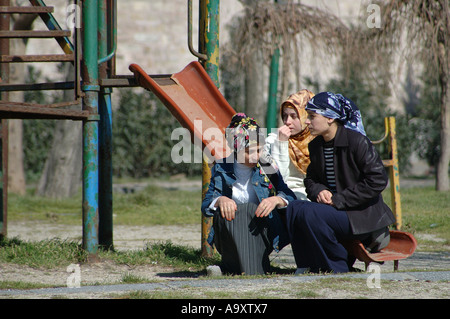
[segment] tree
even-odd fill
[[[384,27],[375,36],[377,42],[384,46],[397,47],[404,32],[408,43],[407,50],[409,57],[418,59],[424,65],[426,70],[435,70],[438,74],[440,90],[440,151],[436,174],[436,189],[440,191],[449,191],[450,138],[450,38],[450,6],[448,0],[391,0],[378,3],[382,7]]]
[[[38,184],[36,192],[39,195],[54,198],[60,198],[69,197],[75,195],[81,186],[82,174],[82,123],[70,120],[58,120],[55,126],[55,130],[53,136],[53,143],[44,166],[44,169]],[[66,64],[63,68],[65,74],[67,74],[66,79],[68,82],[74,78],[74,67],[70,64]],[[73,99],[73,91],[68,90],[63,93],[63,100],[68,100]],[[76,104],[73,108],[80,108]]]
[[[292,90],[299,90],[300,68],[299,54],[306,40],[316,54],[337,54],[342,48],[342,44],[353,40],[350,30],[343,24],[341,20],[331,13],[293,1],[282,1],[278,2],[268,1],[241,0],[244,6],[244,14],[236,18],[230,31],[230,44],[223,50],[232,69],[241,66],[240,73],[244,69],[246,81],[245,85],[246,105],[245,112],[259,119],[261,123],[265,123],[267,104],[261,98],[266,96],[265,91],[267,86],[261,87],[261,83],[265,84],[263,68],[269,66],[275,50],[281,50],[281,67],[279,96],[286,97],[290,94]],[[290,87],[289,80],[293,75],[296,79],[296,88]],[[257,81],[259,85],[251,84],[252,80]]]
[[[8,191],[23,195],[26,191],[26,186],[24,166],[23,155],[23,120],[19,119],[11,119],[8,124],[9,128],[8,171]],[[32,30],[32,25],[37,16],[33,14],[26,14],[24,15],[12,15],[11,20],[13,24],[12,29],[15,30]],[[25,75],[26,74],[24,64],[16,63],[10,67],[10,83],[24,83]],[[28,39],[22,39],[10,39],[11,49],[11,54],[16,55],[21,55],[25,53]],[[24,102],[24,93],[20,91],[9,93],[9,99],[13,101]]]

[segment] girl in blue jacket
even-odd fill
[[[214,243],[218,252],[222,255],[221,269],[224,273],[253,275],[266,273],[270,271],[269,255],[273,249],[278,250],[288,244],[286,231],[280,215],[283,214],[289,202],[296,199],[294,194],[284,182],[273,161],[266,156],[262,156],[265,136],[256,121],[242,113],[237,113],[232,119],[230,124],[226,130],[226,138],[233,152],[229,157],[218,161],[211,170],[212,175],[208,190],[202,203],[202,211],[205,216],[213,217],[213,225],[209,238],[209,244]]]

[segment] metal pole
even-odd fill
[[[400,230],[402,226],[402,213],[401,208],[400,189],[399,170],[396,131],[395,117],[387,117],[388,124],[389,136],[389,148],[391,155],[392,162],[389,169],[391,185],[391,200],[396,220],[395,226],[397,230]]]
[[[267,115],[266,120],[266,124],[269,134],[271,130],[277,127],[277,102],[278,80],[278,74],[280,53],[279,49],[276,49],[272,57],[270,69],[269,89]]]
[[[217,87],[219,87],[219,14],[220,0],[200,0],[200,8],[199,18],[200,22],[199,35],[199,39],[200,53],[206,54],[207,59],[203,63],[204,68]],[[212,225],[212,218],[204,217],[202,214],[202,256],[210,256],[213,254],[213,250],[207,242],[207,235]],[[202,198],[203,198],[209,186],[211,175],[211,171],[205,156],[203,156],[202,171]]]
[[[100,115],[99,130],[99,245],[106,249],[113,249],[112,189],[112,123],[111,96],[112,88],[101,87],[99,95],[99,111]],[[111,7],[112,1],[106,0],[98,1],[98,14],[99,44],[98,53],[100,59],[108,55],[108,28],[107,19],[108,13],[115,9]],[[103,79],[108,77],[107,70],[107,66],[108,62],[104,62],[99,65],[99,76]]]
[[[0,119],[1,123],[0,128],[0,237],[7,237],[7,210],[8,162],[8,119]],[[9,64],[5,63],[0,63],[0,82],[9,83]],[[6,14],[0,14],[0,30],[7,31],[10,29],[10,14],[4,13]],[[0,55],[9,55],[10,48],[8,43],[10,43],[8,38],[0,39]],[[6,101],[10,98],[8,92],[0,92],[0,96],[1,100]],[[0,0],[0,6],[10,6],[10,0]]]
[[[98,224],[99,220],[98,207],[98,123],[99,119],[98,110],[98,94],[99,90],[98,79],[98,10],[97,1],[93,0],[85,0],[83,3],[83,43],[82,76],[83,84],[82,89],[84,93],[83,102],[83,109],[89,111],[90,115],[87,120],[83,121],[83,248],[89,253],[91,258],[95,259],[98,249]]]
[[[271,64],[270,69],[269,90],[268,99],[268,104],[266,118],[266,126],[268,130],[268,134],[273,129],[277,127],[277,99],[279,68],[280,51],[277,47],[274,52],[272,56]],[[275,0],[275,6],[279,1]]]

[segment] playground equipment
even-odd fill
[[[368,252],[360,241],[356,240],[345,243],[343,243],[350,255],[352,255],[361,261],[365,263],[365,268],[367,269],[370,263],[374,262],[378,263],[382,263],[386,261],[394,261],[394,271],[398,271],[399,260],[407,258],[413,254],[417,246],[417,241],[412,235],[406,232],[391,230],[390,233],[390,241],[387,247],[383,248],[378,252],[372,253]]]
[[[216,127],[222,134],[235,112],[218,90],[219,48],[219,0],[199,0],[199,53],[192,48],[192,1],[188,0],[188,49],[201,61],[191,63],[183,70],[172,75],[148,75],[136,63],[129,66],[134,75],[115,75],[115,52],[117,45],[116,35],[117,29],[116,22],[117,0],[74,0],[75,9],[82,8],[80,27],[74,27],[74,44],[69,38],[73,31],[62,30],[52,14],[53,8],[45,6],[43,0],[30,0],[31,7],[10,7],[10,0],[0,0],[0,59],[1,79],[0,86],[1,100],[0,105],[1,133],[1,165],[0,236],[7,236],[7,119],[68,119],[83,122],[83,247],[94,259],[99,246],[113,248],[112,201],[112,136],[111,95],[113,87],[132,87],[141,86],[155,93],[181,124],[191,132],[191,136],[201,141],[214,158],[224,157],[226,144],[221,141],[223,148],[217,148],[213,138],[204,131]],[[75,72],[73,81],[53,83],[9,84],[9,64],[22,62],[66,62],[74,64]],[[9,54],[9,38],[50,37],[55,39],[65,54],[13,56]],[[8,101],[8,92],[29,90],[74,90],[73,100],[51,105],[41,105]],[[49,31],[10,31],[9,16],[14,13],[19,14],[38,13],[47,26]],[[398,167],[394,159],[384,165],[392,165],[391,182],[396,194],[394,211],[397,218],[397,229],[401,227],[400,199],[398,193]],[[205,239],[212,220],[202,216],[202,250],[204,255],[209,255],[213,252]],[[203,157],[202,197],[207,190],[211,176],[208,159]],[[355,255],[359,258],[366,258],[367,253],[361,245],[355,243]],[[392,152],[396,156],[395,127],[389,133]],[[406,242],[399,237],[391,245],[395,252]],[[381,255],[370,254],[371,259],[379,262]],[[80,109],[65,109],[66,106],[75,106],[81,104]],[[201,121],[201,129],[195,126],[195,120]]]
[[[116,22],[117,0],[74,0],[73,6],[77,20],[73,30],[63,30],[52,14],[54,8],[46,6],[43,0],[30,0],[31,6],[11,7],[10,0],[0,0],[0,55],[1,81],[0,86],[1,100],[0,104],[2,161],[1,165],[0,236],[7,236],[7,159],[8,155],[7,138],[7,119],[67,119],[83,122],[83,247],[94,259],[99,246],[113,248],[112,205],[111,95],[113,87],[135,87],[139,85],[133,75],[116,75],[115,64],[116,37],[117,29]],[[229,120],[232,109],[218,93],[219,43],[219,0],[199,0],[199,53],[192,48],[192,1],[188,0],[189,50],[199,58],[205,71],[200,70],[197,64],[192,67],[206,83],[199,84],[200,94],[211,94],[220,100],[219,108],[225,107],[225,113],[215,114],[219,109],[213,107],[208,116],[201,116],[205,128],[212,126],[215,120],[220,122]],[[9,84],[9,64],[22,62],[69,62],[75,66],[75,75],[73,81],[53,83]],[[9,55],[9,38],[41,38],[46,37],[56,39],[65,54],[39,55]],[[8,101],[8,92],[28,90],[74,90],[74,100],[56,104],[46,105],[12,102]],[[10,31],[10,14],[33,14],[38,13],[49,30],[31,31]],[[151,76],[145,75],[146,79],[163,86],[170,80],[170,76],[156,75]],[[189,123],[181,114],[186,108],[183,101],[176,101],[182,105],[177,109],[171,109],[173,115],[185,124]],[[204,158],[203,169],[203,190],[207,189],[210,177],[209,165]],[[211,220],[203,220],[203,234],[211,224]],[[204,245],[204,254],[210,254],[212,250]],[[65,109],[66,106],[75,106],[81,104],[79,109]],[[69,39],[74,31],[74,43]],[[177,77],[182,77],[186,73],[180,72]],[[202,105],[202,111],[208,110]]]

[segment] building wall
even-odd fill
[[[131,75],[128,66],[132,63],[137,63],[150,74],[171,74],[179,71],[190,62],[197,59],[188,51],[187,36],[187,0],[118,0],[118,44],[116,56],[116,72],[120,75]],[[323,56],[312,51],[306,42],[300,57],[301,86],[305,86],[305,77],[309,77],[323,84],[336,74],[337,57]],[[339,17],[346,23],[350,23],[357,19],[359,15],[366,16],[370,14],[367,10],[367,0],[300,0],[304,4],[328,10]],[[220,5],[220,45],[226,44],[228,40],[227,26],[234,15],[242,14],[243,6],[238,0],[221,0]],[[404,108],[403,101],[405,94],[403,87],[406,72],[403,67],[404,62],[400,53],[397,60],[399,68],[394,72],[399,80],[392,81],[392,96],[390,105],[393,109],[400,110]],[[54,40],[31,39],[27,48],[28,54],[48,54],[61,52]],[[71,13],[67,11],[68,0],[46,0],[46,4],[55,7],[55,16],[62,27],[66,29],[66,22]],[[194,47],[198,49],[198,0],[193,2],[193,37]],[[51,78],[58,79],[59,75],[55,64],[43,63],[35,66],[42,70],[44,74]],[[34,29],[45,29],[43,23],[37,18]]]

